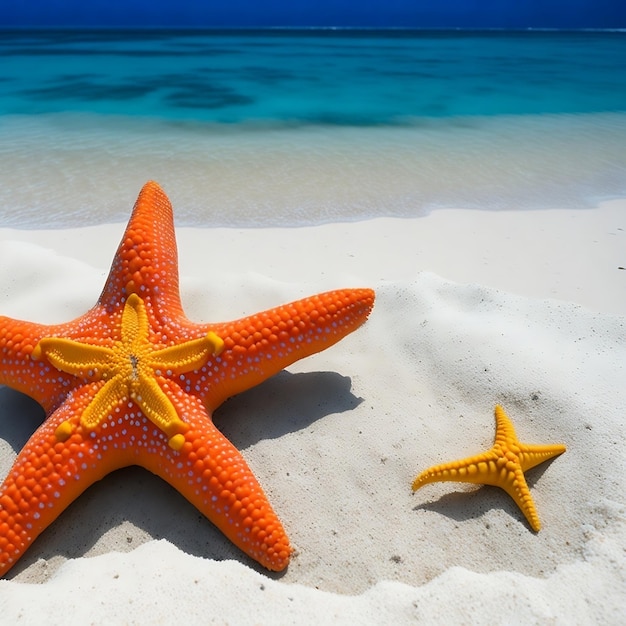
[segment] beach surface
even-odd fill
[[[624,616],[626,597],[626,200],[611,200],[592,208],[494,212],[448,208],[415,218],[386,218],[292,228],[178,228],[182,304],[193,321],[227,321],[324,290],[343,287],[374,287],[377,302],[368,323],[334,347],[298,363],[263,384],[226,402],[214,415],[216,424],[245,456],[283,522],[296,551],[286,573],[268,574],[234,547],[185,500],[159,479],[136,467],[118,471],[88,490],[46,530],[0,584],[0,614],[6,623],[22,623],[383,624],[446,623],[469,624],[619,624]],[[70,230],[0,230],[0,314],[45,323],[65,322],[85,312],[98,298],[125,225],[113,224]],[[443,482],[411,492],[412,479],[425,468],[487,450],[494,443],[494,405],[503,405],[523,443],[565,443],[566,453],[526,473],[543,527],[535,534],[511,498],[501,489]],[[17,453],[44,417],[41,409],[26,397],[0,386],[0,471],[5,477]]]

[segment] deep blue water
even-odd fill
[[[73,111],[232,123],[260,120],[280,124],[304,124],[371,125],[407,123],[411,118],[486,115],[626,111],[626,33],[568,32],[362,32],[330,31],[216,32],[46,31],[38,32],[7,32],[0,34],[0,114],[35,114]]]
[[[626,28],[626,5],[620,0],[440,0],[434,2],[421,2],[414,0],[231,0],[224,2],[201,0],[42,0],[15,1],[5,0],[0,11],[0,25],[4,27],[141,27],[184,27],[189,28],[260,27],[307,28],[313,27],[426,28],[498,28],[607,29]]]

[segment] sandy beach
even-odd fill
[[[374,311],[364,326],[332,348],[300,362],[261,385],[226,402],[214,415],[216,424],[245,456],[284,524],[296,551],[287,571],[270,575],[238,550],[172,488],[142,469],[127,468],[109,476],[82,495],[36,542],[0,584],[0,622],[25,623],[354,624],[514,624],[619,624],[626,609],[626,420],[626,200],[612,200],[593,208],[495,212],[448,208],[417,218],[386,218],[294,228],[178,228],[182,304],[193,321],[226,321],[335,287],[372,287],[378,295]],[[112,224],[72,230],[0,230],[0,315],[46,323],[67,321],[90,309],[100,293],[125,224]],[[503,405],[523,442],[565,444],[568,452],[526,474],[544,528],[535,534],[511,498],[501,489],[448,482],[410,491],[413,478],[425,468],[487,450],[494,441],[494,405]],[[0,471],[5,477],[17,453],[44,417],[40,408],[24,396],[0,386]]]

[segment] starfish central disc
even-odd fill
[[[31,355],[35,359],[47,358],[52,365],[59,370],[90,381],[104,381],[80,417],[81,426],[90,431],[102,423],[118,404],[130,399],[138,405],[146,417],[167,434],[171,448],[178,449],[184,444],[184,432],[188,427],[179,417],[174,406],[159,384],[157,379],[163,376],[173,376],[200,369],[210,356],[217,355],[223,350],[224,341],[211,331],[202,337],[164,348],[156,349],[149,339],[149,321],[144,302],[138,295],[133,293],[127,299],[122,314],[120,328],[120,339],[111,347],[92,345],[64,338],[50,337],[41,339]],[[65,422],[58,427],[56,434],[59,440],[66,440],[72,432],[70,424]]]

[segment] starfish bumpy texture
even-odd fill
[[[500,406],[495,406],[496,434],[493,447],[487,452],[460,460],[434,466],[424,471],[415,478],[412,487],[414,491],[427,484],[446,481],[466,482],[478,484],[486,484],[502,488],[510,495],[523,513],[534,531],[540,531],[541,525],[534,503],[524,476],[524,472],[566,451],[565,446],[560,444],[538,445],[521,443],[518,439],[511,421]]]
[[[0,489],[0,576],[6,573],[34,541],[84,489],[118,468],[138,464],[166,480],[203,513],[237,546],[268,569],[279,571],[287,566],[292,551],[283,527],[243,457],[212,423],[211,414],[224,400],[267,379],[295,361],[329,347],[360,326],[373,308],[374,292],[368,289],[347,289],[324,293],[231,322],[210,324],[193,324],[183,313],[179,294],[177,254],[172,211],[168,198],[155,182],[144,185],[116,254],[102,294],[94,307],[76,320],[64,324],[43,325],[0,316],[0,382],[32,397],[44,407],[47,417],[20,452]]]

